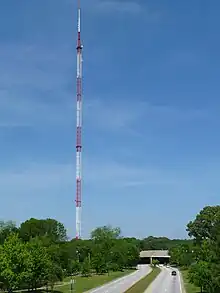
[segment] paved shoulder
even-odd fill
[[[129,289],[132,286],[142,278],[151,272],[152,268],[151,270],[150,266],[140,266],[138,270],[128,275],[121,278],[115,280],[100,287],[99,287],[86,292],[89,293],[122,293]]]
[[[177,275],[175,276],[173,276],[171,275],[172,269],[169,269],[164,267],[163,269],[162,267],[162,271],[154,281],[148,288],[144,293],[156,293],[160,292],[175,293],[182,293],[181,283],[180,279],[180,275],[178,271],[179,270],[174,269],[177,271]]]

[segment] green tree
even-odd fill
[[[80,264],[78,260],[72,260],[70,266],[71,267],[70,274],[74,274],[75,275],[79,273],[81,268]]]
[[[40,220],[33,218],[32,218],[22,223],[19,230],[20,236],[24,241],[28,241],[32,238],[38,237],[47,238],[52,241],[57,242],[65,241],[67,239],[66,230],[63,224],[53,219],[40,219]]]
[[[4,244],[0,248],[0,274],[3,282],[6,288],[18,288],[30,278],[28,266],[29,262],[29,254],[26,248],[25,244],[22,243],[17,234],[12,234],[5,240]]]
[[[96,272],[98,274],[102,274],[107,272],[108,270],[108,264],[106,260],[106,252],[105,254],[102,250],[102,246],[99,244],[95,245],[93,249],[91,263],[92,261],[92,267]]]
[[[37,239],[33,239],[28,243],[26,245],[27,249],[29,253],[28,264],[29,277],[28,280],[28,287],[34,289],[47,283],[52,278],[52,274],[53,272],[53,277],[56,281],[60,277],[54,274],[57,272],[58,271],[54,269],[56,268],[57,270],[57,264],[53,262],[52,261],[48,252],[46,248],[45,248],[40,240],[36,238]],[[61,279],[62,281],[62,276]]]
[[[105,240],[109,240],[118,239],[120,237],[121,231],[119,227],[113,228],[110,226],[102,226],[104,227],[99,227],[92,231],[91,235],[91,239],[97,242],[99,241],[103,242]]]
[[[157,259],[153,259],[152,262],[152,266],[157,267],[155,266],[159,265],[159,261]]]
[[[114,245],[109,252],[107,258],[108,269],[115,271],[123,271],[124,267],[125,269],[127,258],[127,253],[125,249],[126,247],[126,243],[122,240],[117,240]]]
[[[201,292],[202,293],[205,291],[203,290],[210,290],[208,289],[212,288],[212,274],[211,270],[210,265],[208,262],[202,261],[200,261],[191,266],[188,276],[189,276],[189,280],[193,283],[198,287],[200,288]],[[209,291],[207,292],[211,292],[213,291]]]
[[[169,250],[170,258],[171,256],[170,261],[172,264],[176,264],[176,265],[188,268],[193,262],[193,247],[190,245],[186,244],[182,244],[174,247]]]
[[[177,246],[186,244],[189,245],[192,243],[192,240],[186,239],[172,239],[172,240],[166,237],[156,237],[150,236],[146,238],[145,238],[142,240],[140,240],[140,246],[139,244],[140,250],[169,250],[172,248]]]
[[[69,275],[72,274],[72,262],[76,260],[77,256],[76,255],[77,246],[76,245],[76,241],[69,241],[67,242],[63,242],[58,245],[56,244],[54,248],[52,249],[51,250],[52,246],[48,247],[48,249],[51,255],[52,255],[52,259],[56,262],[58,262],[65,272],[65,274]]]
[[[132,268],[130,267],[136,266],[139,260],[139,249],[135,246],[134,242],[127,241],[127,240],[122,238],[120,239],[116,239],[112,248],[112,249],[109,254],[109,257],[111,257],[114,268],[118,267],[118,270],[122,270],[127,267],[128,268]]]
[[[188,222],[187,229],[189,236],[193,237],[194,243],[194,255],[195,263],[192,268],[191,277],[191,282],[198,283],[198,274],[201,282],[206,283],[205,288],[208,292],[215,293],[220,292],[220,227],[220,206],[207,206],[197,215],[194,221]]]
[[[93,242],[92,261],[93,267],[96,271],[97,273],[101,273],[108,272],[110,268],[111,266],[112,268],[112,262],[111,255],[113,255],[112,251],[116,240],[119,240],[120,234],[121,233],[120,228],[113,228],[110,226],[104,226],[102,227],[98,227],[97,229],[93,230],[91,234],[91,238]],[[115,254],[116,252],[116,248],[115,250]],[[120,254],[118,251],[118,255]],[[109,253],[112,252],[112,254]],[[121,256],[120,259],[121,261]]]
[[[126,252],[126,267],[131,268],[137,265],[139,261],[139,257],[140,251],[138,246],[133,243],[128,242],[127,245],[125,252]]]
[[[82,275],[87,277],[91,275],[91,269],[90,258],[88,257],[87,256],[82,264],[81,269],[81,271]]]
[[[2,245],[8,236],[13,233],[16,233],[18,230],[15,223],[11,221],[3,222],[5,221],[0,221],[0,245]]]
[[[45,267],[46,277],[46,284],[50,286],[51,290],[52,291],[53,291],[55,283],[58,281],[62,281],[63,279],[63,271],[59,264],[55,263],[49,261],[47,267]]]
[[[156,237],[150,236],[142,240],[142,250],[155,250],[168,249],[168,244],[170,240],[168,238],[164,237]]]
[[[212,240],[216,240],[217,230],[218,232],[217,226],[219,221],[220,215],[220,205],[216,206],[208,206],[202,209],[198,215],[196,217],[194,221],[190,221],[187,226],[187,230],[190,237],[192,237],[197,241],[195,242],[200,243],[204,240],[208,239]]]

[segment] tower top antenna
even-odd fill
[[[80,1],[81,0],[78,0],[78,21],[77,19],[78,23],[78,33],[80,33],[81,27],[81,18],[80,20],[81,15],[79,14],[81,14]]]

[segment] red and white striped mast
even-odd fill
[[[78,13],[77,40],[77,68],[76,91],[76,200],[75,198],[76,204],[76,239],[81,239],[81,206],[82,184],[82,161],[81,157],[82,153],[82,55],[81,32],[81,21],[80,16],[81,18],[80,0],[78,0],[77,15]]]

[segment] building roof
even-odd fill
[[[140,256],[141,258],[156,257],[164,257],[168,258],[170,257],[169,254],[168,250],[148,250],[146,251],[142,251],[140,252]]]

